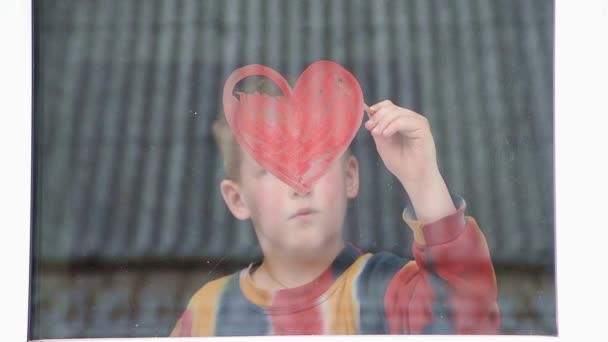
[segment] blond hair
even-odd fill
[[[237,141],[230,126],[227,121],[224,113],[220,112],[212,126],[213,135],[216,142],[223,157],[223,162],[225,173],[227,178],[235,181],[239,179],[240,164],[243,151]],[[255,76],[249,77],[238,84],[235,88],[233,92],[250,94],[255,93],[272,96],[279,96],[283,95],[279,87],[268,78]]]

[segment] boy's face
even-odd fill
[[[326,173],[313,186],[309,193],[298,193],[259,165],[255,160],[246,153],[242,153],[239,181],[223,180],[221,186],[222,194],[231,212],[239,219],[251,219],[262,249],[265,255],[312,258],[319,253],[343,244],[342,227],[346,211],[348,199],[356,197],[359,183],[358,174],[358,163],[354,155],[343,156],[334,162]]]

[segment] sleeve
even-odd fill
[[[404,265],[391,280],[386,290],[384,298],[384,307],[390,333],[431,334],[497,334],[500,322],[497,300],[497,288],[494,270],[485,238],[474,218],[464,216],[466,204],[462,198],[453,197],[458,211],[450,215],[429,224],[422,224],[414,219],[410,209],[404,210],[403,217],[414,233],[413,255],[415,260]]]
[[[222,294],[224,291],[228,282],[233,277],[229,276],[224,277],[208,282],[194,294],[188,303],[186,309],[176,323],[170,334],[171,337],[211,336],[215,334],[215,326],[217,318],[217,310],[220,304]]]
[[[169,336],[172,337],[188,337],[192,336],[191,334],[192,316],[191,311],[188,307],[183,313],[176,323]]]

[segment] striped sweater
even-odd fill
[[[414,232],[413,255],[415,260],[408,260],[386,252],[362,254],[356,247],[347,244],[328,269],[313,281],[300,287],[273,291],[257,288],[250,278],[251,267],[207,283],[191,299],[186,309],[172,331],[170,336],[202,336],[342,334],[494,334],[498,332],[499,322],[495,276],[486,241],[475,220],[464,216],[465,201],[461,200],[457,212],[430,224],[423,225],[413,219],[406,209],[403,218]]]

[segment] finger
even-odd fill
[[[410,116],[401,116],[396,120],[392,121],[382,132],[383,137],[389,137],[398,132],[403,133],[411,137],[414,137],[416,132],[421,132],[425,130],[429,129],[426,119],[422,119]]]
[[[385,106],[387,107],[383,107],[374,111],[374,120],[378,120],[382,117],[388,113],[392,112],[401,108],[397,107],[398,106]]]
[[[372,116],[366,121],[365,126],[368,130],[372,130],[381,120],[386,114],[386,111],[384,111],[380,113],[376,112],[373,112],[373,116]]]
[[[402,115],[399,110],[392,110],[394,111],[389,111],[383,114],[384,115],[380,118],[375,126],[372,130],[372,134],[378,135],[382,133],[387,126],[393,121],[398,118]]]
[[[407,116],[420,117],[421,115],[413,111],[409,110],[405,108],[399,107],[393,104],[388,100],[381,102],[383,103],[382,107],[376,110],[377,111],[372,111],[370,106],[371,114],[369,118],[370,124],[365,126],[369,129],[369,125],[375,126],[379,121],[383,117],[389,113],[397,110],[403,114]]]
[[[390,107],[395,106],[392,101],[391,101],[387,99],[382,101],[381,101],[369,107],[373,112],[375,112],[382,108]]]
[[[376,111],[373,116],[369,119],[365,126],[368,130],[372,130],[381,122],[385,120],[387,116],[393,115],[392,113],[396,111],[396,109],[391,107],[385,107],[387,108],[382,108]]]
[[[401,107],[404,112],[405,115],[414,117],[419,118],[425,118],[425,116],[410,109]]]
[[[384,100],[382,101],[377,103],[371,106],[369,106],[369,109],[374,113],[376,113],[383,108],[399,108],[405,112],[410,115],[419,116],[424,116],[412,110],[404,107],[400,107],[393,103],[392,101],[388,100]]]
[[[368,118],[371,118],[375,113],[365,102],[364,105],[364,111],[368,114]]]
[[[428,121],[426,117],[413,111],[409,110],[405,108],[395,106],[394,108],[389,108],[389,107],[378,110],[376,113],[379,117],[381,117],[387,113],[397,110],[400,114],[402,116],[410,118],[414,120],[420,120],[424,121]]]

